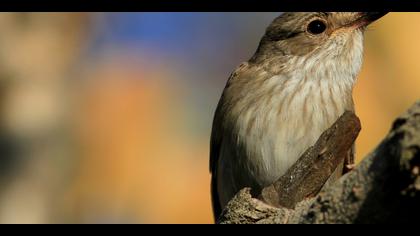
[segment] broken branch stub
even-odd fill
[[[297,203],[308,197],[312,197],[317,194],[340,164],[343,163],[360,131],[361,128],[359,119],[354,113],[347,111],[328,129],[323,133],[315,144],[306,150],[302,156],[298,160],[288,171],[273,184],[263,189],[259,199],[273,206],[280,207],[280,206],[293,209]]]

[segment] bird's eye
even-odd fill
[[[314,35],[323,33],[326,29],[326,25],[323,21],[319,20],[315,20],[311,22],[310,22],[307,27],[307,31],[312,34],[314,34]]]

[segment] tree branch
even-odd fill
[[[300,173],[299,176],[305,176],[297,183],[281,179],[271,187],[282,194],[288,194],[284,186],[289,185],[293,190],[291,196],[284,196],[273,202],[287,207],[272,207],[260,200],[251,197],[249,188],[242,189],[229,203],[219,219],[218,223],[371,223],[404,222],[417,222],[420,208],[420,100],[395,121],[390,132],[380,145],[353,170],[334,183],[325,187],[313,198],[303,198],[309,193],[316,192],[320,185],[325,183],[325,176],[317,171],[330,171],[333,167],[323,164],[332,162],[309,158],[322,165],[314,168],[310,174]],[[349,139],[342,137],[334,137],[343,141],[336,141],[336,146],[328,146],[331,153],[337,154],[335,160],[341,160],[341,150],[347,149]],[[310,188],[311,179],[315,177],[324,177],[322,181],[314,180],[316,187]],[[289,172],[299,172],[295,169]],[[355,123],[349,126],[358,125]],[[289,177],[293,176],[288,172]],[[289,208],[295,205],[294,209]]]

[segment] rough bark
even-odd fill
[[[242,190],[228,203],[217,223],[384,223],[417,222],[420,208],[420,100],[404,114],[395,120],[389,133],[377,148],[373,151],[352,171],[333,183],[327,185],[314,197],[305,199],[297,203],[293,209],[282,207],[273,207],[251,196],[249,187]]]

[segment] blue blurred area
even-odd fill
[[[192,42],[187,36],[186,32],[191,29],[199,22],[194,19],[191,13],[186,14],[162,13],[110,13],[102,16],[102,23],[108,28],[96,37],[94,46],[99,50],[103,49],[103,45],[114,44],[118,44],[135,43],[144,44],[151,47],[168,50],[179,49],[187,45]]]
[[[257,47],[259,39],[263,33],[267,24],[280,13],[107,13],[98,15],[98,19],[93,26],[92,42],[90,52],[96,54],[107,50],[109,45],[116,46],[130,46],[130,48],[145,48],[176,59],[178,64],[183,62],[188,67],[189,72],[200,71],[200,73],[214,76],[214,72],[226,74],[240,62],[250,57]],[[206,75],[199,78],[206,78]]]

